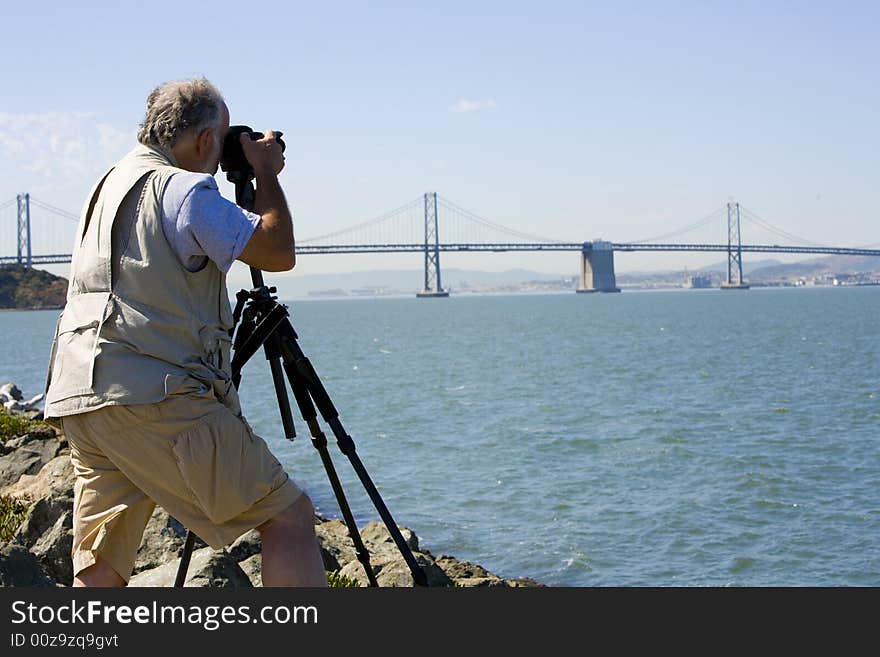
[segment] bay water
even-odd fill
[[[625,292],[612,295],[461,295],[443,299],[384,298],[288,301],[293,327],[357,447],[357,453],[397,524],[412,528],[429,551],[472,561],[503,577],[528,577],[557,586],[880,586],[880,287]],[[326,517],[341,516],[327,476],[291,397],[298,433],[293,443],[283,438],[275,389],[262,351],[245,366],[240,391],[246,417]],[[14,381],[27,398],[43,391],[49,347],[58,311],[9,311],[0,313],[0,382]],[[359,525],[380,518],[358,477],[326,428],[335,465]]]

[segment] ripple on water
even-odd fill
[[[751,568],[755,565],[755,559],[748,557],[737,557],[734,558],[729,570],[733,573],[739,573],[747,570]]]

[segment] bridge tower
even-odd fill
[[[30,231],[30,200],[29,193],[17,195],[17,207],[18,211],[17,216],[18,221],[17,260],[19,266],[23,264],[27,267],[32,267],[32,257]]]
[[[721,289],[748,289],[749,285],[743,282],[741,239],[740,216],[740,208],[738,203],[727,203],[728,225],[728,274],[727,281],[721,283]]]
[[[581,253],[580,270],[580,281],[576,293],[607,292],[621,292],[616,285],[616,278],[614,268],[613,247],[611,242],[598,240],[593,242],[584,242]]]
[[[417,292],[416,296],[421,298],[440,297],[449,297],[449,292],[442,289],[439,259],[439,246],[437,200],[437,193],[425,193],[424,199],[425,240],[424,245],[424,264],[425,274],[423,291]]]

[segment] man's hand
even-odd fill
[[[240,142],[245,156],[254,170],[257,185],[253,211],[261,216],[261,220],[238,259],[251,266],[268,271],[288,271],[295,265],[295,246],[291,214],[276,175],[284,168],[283,150],[272,130],[264,132],[264,138],[254,141],[248,133],[240,134]]]
[[[241,133],[240,141],[245,157],[253,168],[257,179],[267,175],[277,176],[283,168],[285,163],[282,148],[275,138],[275,133],[271,130],[267,130],[261,139],[254,141],[249,133]]]

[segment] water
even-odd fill
[[[300,345],[317,370],[370,475],[397,523],[413,528],[430,551],[473,561],[504,577],[528,576],[558,586],[880,586],[880,357],[877,335],[880,287],[730,291],[627,292],[617,295],[559,295],[297,301],[289,304]],[[326,516],[340,516],[327,477],[301,421],[293,444],[283,439],[268,365],[260,353],[244,368],[241,394],[247,417]],[[0,381],[15,380],[27,398],[42,390],[49,343],[57,312],[0,312],[5,341],[0,346]],[[333,444],[331,452],[359,524],[379,517],[348,462]]]

